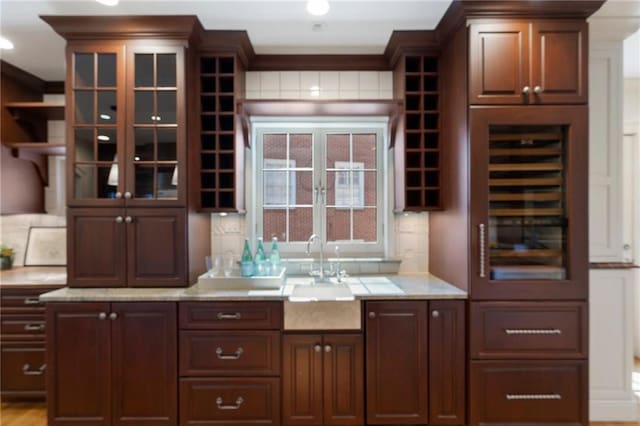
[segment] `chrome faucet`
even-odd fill
[[[323,244],[322,240],[316,234],[312,234],[307,241],[306,252],[307,255],[310,255],[310,246],[315,240],[319,240],[320,244],[320,265],[319,274],[312,270],[310,273],[311,275],[315,275],[319,277],[321,281],[325,279],[324,265]]]

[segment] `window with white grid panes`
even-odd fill
[[[256,234],[268,241],[274,236],[278,238],[283,251],[294,253],[303,251],[311,234],[318,234],[328,246],[338,245],[343,252],[367,253],[383,251],[382,219],[383,187],[382,159],[384,127],[359,127],[331,128],[297,124],[294,128],[281,127],[277,128],[256,126],[256,159],[257,171],[254,177],[256,191],[255,226]]]

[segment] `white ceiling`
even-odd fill
[[[92,0],[0,0],[0,33],[11,40],[15,46],[13,51],[0,50],[1,58],[43,79],[51,81],[64,80],[64,40],[37,16],[46,15],[197,15],[205,29],[234,29],[247,30],[255,50],[258,54],[289,53],[339,53],[381,54],[393,30],[413,30],[434,29],[452,0],[415,0],[411,1],[395,0],[330,0],[331,11],[323,17],[312,17],[305,12],[305,0],[270,1],[266,0],[184,0],[180,1],[158,0],[121,0],[117,7],[104,6]],[[326,29],[319,32],[311,30],[314,22],[326,22]]]

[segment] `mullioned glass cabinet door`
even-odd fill
[[[184,85],[184,51],[182,47],[131,48],[128,58],[128,72],[127,99],[128,111],[126,163],[127,170],[126,179],[129,193],[128,205],[179,205],[184,202],[183,189],[186,178],[186,134],[185,127],[186,123]]]
[[[509,112],[506,108],[472,109],[472,242],[473,283],[472,295],[478,298],[503,299],[534,298],[578,298],[586,294],[587,272],[587,164],[587,130],[586,107],[516,107]]]
[[[122,89],[124,74],[124,65],[121,45],[108,46],[98,46],[84,45],[71,47],[68,52],[67,99],[67,129],[70,148],[67,153],[68,173],[67,197],[69,205],[118,205],[123,203],[124,180],[118,166],[122,162],[124,143],[123,120],[124,91]]]

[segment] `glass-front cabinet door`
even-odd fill
[[[186,132],[185,127],[184,80],[184,49],[179,47],[130,48],[129,56],[127,98],[128,111],[126,167],[127,205],[178,205],[183,203],[186,174],[185,147]]]
[[[518,299],[581,298],[586,294],[588,270],[587,209],[587,110],[583,107],[525,107],[516,108],[472,108],[471,117],[472,134],[471,143],[472,261],[472,299]]]
[[[69,164],[68,191],[67,197],[69,205],[116,205],[122,203],[124,181],[118,167],[123,157],[124,135],[123,127],[124,117],[124,92],[121,87],[124,74],[123,50],[121,45],[99,47],[88,45],[70,47],[68,54],[68,78],[67,96],[69,107],[67,113],[67,128],[70,145],[67,156]]]

